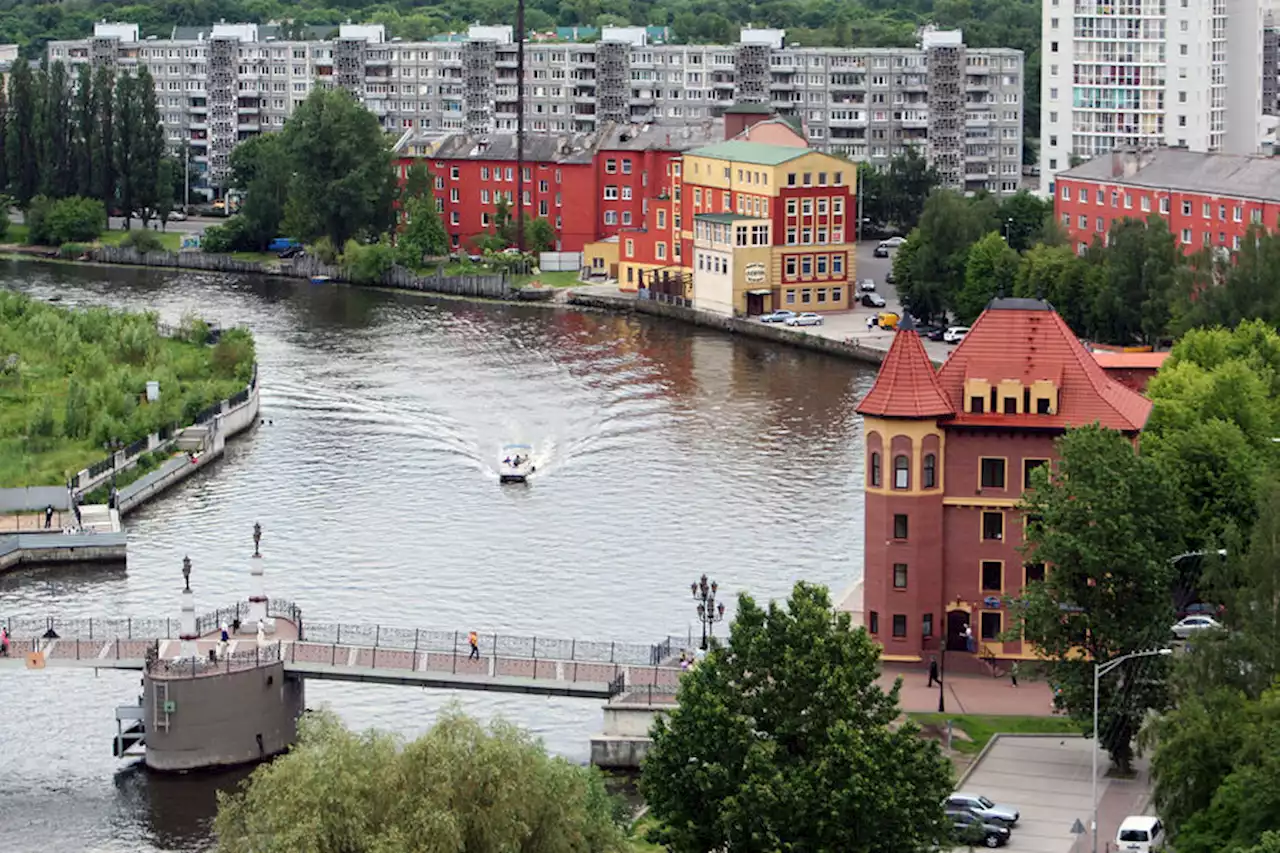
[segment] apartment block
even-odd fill
[[[518,85],[516,47],[510,26],[474,26],[465,34],[422,43],[388,39],[382,26],[344,24],[331,33],[314,27],[303,41],[276,25],[216,24],[207,28],[176,28],[168,39],[140,38],[138,25],[102,23],[88,39],[49,42],[47,59],[72,64],[107,64],[126,71],[145,63],[156,80],[164,124],[173,146],[189,145],[192,160],[214,187],[226,180],[228,151],[242,138],[278,128],[313,87],[342,87],[357,95],[390,134],[481,134],[515,130],[517,97],[523,91],[527,131],[588,134],[606,123],[696,122],[721,116],[729,105],[760,104],[802,123],[809,142],[819,150],[882,166],[911,146],[930,159],[955,189],[1006,193],[1016,191],[1021,164],[1024,56],[1015,49],[967,49],[959,32],[924,31],[916,49],[787,47],[783,30],[743,29],[737,45],[651,45],[649,27],[604,27],[595,43],[537,41],[527,44],[524,87]]]
[[[1257,152],[1263,141],[1264,18],[1260,0],[1043,0],[1041,192],[1052,194],[1055,174],[1118,148],[1182,147],[1194,151],[1247,155]]]

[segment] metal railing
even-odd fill
[[[169,660],[149,656],[146,665],[148,674],[156,678],[194,678],[254,669],[261,666],[279,663],[282,659],[282,647],[279,643],[254,646],[252,650],[230,653],[219,656],[193,657]]]
[[[656,682],[655,683],[623,685],[616,692],[613,688],[614,684],[610,684],[610,702],[616,704],[630,704],[660,706],[673,706],[677,704],[677,687],[671,684]]]

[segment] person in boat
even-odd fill
[[[503,464],[508,465],[513,464],[511,456],[507,455],[503,460]]]

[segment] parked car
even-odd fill
[[[302,245],[288,247],[283,250],[278,252],[277,255],[280,259],[290,259],[305,255],[305,250]]]
[[[880,243],[873,251],[873,257],[878,258],[888,258],[890,255],[890,250],[884,243]]]
[[[957,344],[963,340],[969,330],[969,327],[953,326],[946,329],[942,337],[943,342],[950,344]]]
[[[1189,616],[1197,616],[1202,615],[1220,618],[1225,612],[1225,606],[1199,602],[1189,604],[1182,610],[1178,614],[1179,619]]]
[[[1150,816],[1130,816],[1125,818],[1117,832],[1116,843],[1119,853],[1150,853],[1161,849],[1164,839],[1164,829],[1162,823],[1158,818]]]
[[[921,338],[933,340],[940,340],[943,333],[945,333],[945,329],[937,326],[916,322],[916,331]]]
[[[173,210],[168,213],[167,218],[168,221],[185,221],[187,217],[186,213],[180,210]]]
[[[861,297],[861,303],[864,307],[881,308],[885,307],[886,301],[882,296],[877,293],[864,293]]]
[[[823,325],[823,319],[822,315],[811,312],[805,312],[789,318],[784,323],[789,326],[812,326]]]
[[[859,284],[859,289],[863,292],[872,292],[876,290],[876,282],[872,279],[868,278],[866,279],[862,279]]]
[[[940,326],[930,328],[928,335],[929,340],[934,341],[941,341],[944,339],[946,331],[946,327]]]
[[[885,246],[891,249],[896,249],[906,242],[906,239],[900,236],[894,236],[881,241],[879,245]]]
[[[1176,638],[1184,640],[1201,631],[1207,630],[1222,629],[1222,624],[1212,617],[1207,615],[1192,615],[1184,618],[1172,626],[1171,631]]]
[[[771,313],[762,315],[760,321],[766,323],[784,323],[792,318],[796,316],[795,312],[783,309],[779,309]]]
[[[884,278],[885,282],[891,284],[895,282],[896,278],[891,267],[886,273]]]
[[[984,796],[970,793],[957,792],[952,794],[947,800],[945,806],[948,811],[957,810],[969,810],[987,822],[997,822],[1005,826],[1011,827],[1015,826],[1020,818],[1019,810],[1011,806],[999,805]]]
[[[956,840],[969,845],[980,844],[989,848],[998,848],[1007,844],[1011,836],[1011,832],[1007,827],[983,821],[979,816],[968,810],[947,810],[947,816],[952,820]]]

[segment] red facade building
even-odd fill
[[[1090,245],[1094,239],[1105,240],[1112,223],[1125,218],[1145,219],[1154,214],[1163,218],[1185,252],[1191,253],[1206,247],[1237,250],[1250,226],[1261,226],[1270,231],[1280,228],[1280,159],[1263,157],[1201,153],[1168,148],[1149,151],[1117,151],[1091,160],[1056,176],[1054,207],[1059,222],[1067,229],[1077,247]]]
[[[1001,641],[1009,624],[1004,597],[1017,595],[1028,580],[1043,577],[1044,566],[1025,564],[1022,552],[1024,520],[1017,507],[1035,468],[1052,461],[1055,439],[1070,427],[1098,423],[1136,438],[1146,422],[1152,403],[1109,376],[1046,302],[1028,299],[998,299],[991,303],[943,366],[935,370],[910,322],[900,328],[871,390],[857,407],[864,418],[866,442],[866,529],[862,611],[864,622],[890,660],[921,661],[943,650],[990,658],[1032,659],[1035,652],[1019,641]]]

